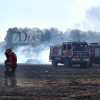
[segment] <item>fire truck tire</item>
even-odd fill
[[[92,67],[93,63],[93,58],[90,58],[90,61],[88,65],[90,66],[88,67]]]
[[[88,67],[87,63],[84,63],[84,68],[87,68]]]
[[[70,64],[68,59],[64,59],[64,64],[65,68],[67,68],[71,65]]]
[[[52,60],[52,67],[57,67],[57,63],[54,57]]]

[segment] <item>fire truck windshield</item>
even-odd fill
[[[88,51],[89,49],[87,44],[72,44],[72,50],[75,51]]]

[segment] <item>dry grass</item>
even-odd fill
[[[0,72],[1,73],[0,76],[1,83],[0,84],[0,100],[100,100],[100,69],[99,67],[95,67],[86,69],[77,68],[68,68],[68,69],[63,67],[53,68],[49,66],[18,66],[17,73],[16,71],[18,83],[17,87],[13,88],[9,87],[6,87],[3,85],[4,81],[3,74],[4,76],[3,70],[4,70],[2,66]]]

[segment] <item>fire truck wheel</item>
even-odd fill
[[[92,67],[93,63],[88,63],[88,67]]]
[[[84,68],[87,68],[88,67],[87,63],[84,63]]]
[[[64,59],[64,65],[67,69],[68,68],[70,64],[69,65],[69,60],[68,59]]]
[[[57,67],[57,63],[54,57],[52,60],[52,67]]]

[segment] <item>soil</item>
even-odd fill
[[[0,100],[100,100],[100,67],[96,66],[95,66],[88,68],[80,68],[79,66],[75,66],[71,68],[64,68],[63,64],[57,67],[53,67],[50,65],[18,65],[16,72],[17,86],[13,88],[12,88],[9,86],[7,86],[7,88],[4,84],[4,66],[1,65],[0,68]],[[9,85],[10,85],[10,79],[9,81]]]

